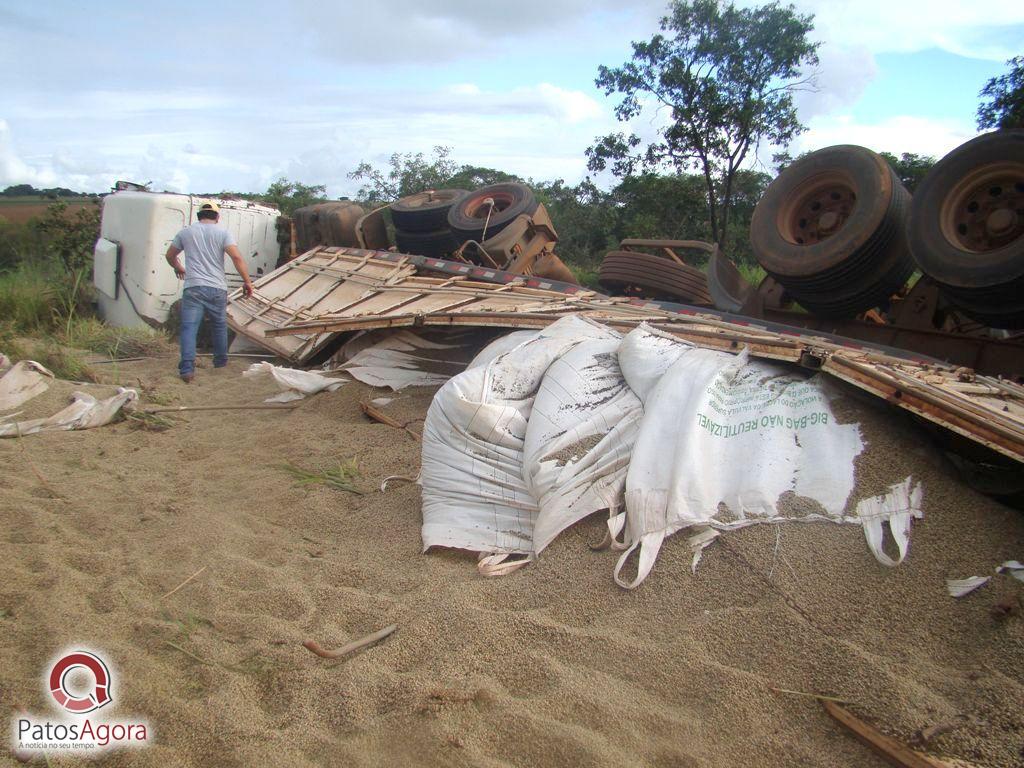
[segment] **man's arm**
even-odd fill
[[[172,244],[168,249],[165,255],[165,258],[168,263],[174,270],[178,279],[184,279],[185,275],[185,271],[180,262],[177,256],[183,251]]]
[[[250,279],[245,262],[236,245],[230,245],[225,248],[226,253],[234,265],[237,272],[242,278],[244,283],[243,292],[243,296],[250,297],[253,293],[253,285]]]

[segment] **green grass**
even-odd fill
[[[123,412],[126,420],[133,429],[152,432],[162,432],[167,430],[174,426],[178,421],[170,416],[162,414],[150,413],[143,410],[137,410],[127,411]]]
[[[766,271],[759,265],[754,265],[742,263],[736,265],[738,270],[744,278],[752,287],[756,289],[767,275]]]
[[[163,355],[173,350],[172,342],[164,333],[147,328],[110,328],[91,314],[91,286],[87,269],[68,272],[53,262],[35,261],[21,264],[15,269],[0,273],[0,350],[13,360],[33,359],[49,369],[59,378],[75,381],[97,381],[99,377],[84,360],[80,350],[87,350],[111,359]]]
[[[304,469],[290,462],[279,467],[292,476],[296,481],[296,486],[324,485],[333,489],[346,491],[360,495],[365,494],[355,483],[362,477],[354,458],[344,462],[339,461],[336,467],[317,472]]]
[[[603,292],[604,290],[600,285],[598,281],[599,270],[595,267],[590,267],[567,263],[566,264],[580,285],[596,291]]]
[[[146,327],[114,328],[106,325],[96,317],[77,317],[67,324],[61,335],[61,341],[69,346],[98,353],[112,359],[132,357],[157,356],[174,352],[173,343],[167,335],[159,331]]]
[[[56,308],[55,291],[48,271],[36,265],[22,265],[13,271],[0,273],[0,319],[14,331],[25,333],[52,328]]]

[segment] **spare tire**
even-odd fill
[[[469,193],[464,189],[443,189],[441,190],[429,190],[402,198],[390,206],[392,219],[395,227],[408,233],[421,232],[434,232],[448,227],[448,213],[454,203]]]
[[[520,215],[532,215],[537,209],[538,203],[532,190],[522,183],[503,183],[483,187],[468,194],[453,204],[448,214],[448,224],[460,243],[469,240],[481,242],[486,238],[492,237],[500,232]]]
[[[663,257],[628,251],[612,251],[607,253],[601,265],[598,278],[600,285],[614,292],[622,292],[631,288],[640,288],[642,294],[648,298],[681,301],[687,303],[712,305],[705,275],[698,269]]]
[[[819,150],[793,163],[772,182],[756,206],[751,222],[751,245],[758,262],[802,305],[816,314],[828,316],[851,316],[883,303],[906,283],[915,268],[906,245],[904,227],[910,196],[886,161],[879,155],[861,146],[841,145]]]
[[[1001,328],[1024,328],[1024,129],[984,134],[962,145],[948,154],[930,170],[916,191],[907,225],[907,237],[914,258],[922,271],[938,283],[949,300],[966,314],[988,325]]]
[[[436,258],[445,258],[455,251],[460,245],[449,229],[445,228],[437,231],[424,233],[416,232],[407,232],[396,229],[395,234],[396,245],[399,252]]]

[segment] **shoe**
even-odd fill
[[[194,378],[194,373],[189,373],[185,374],[181,374],[180,377],[183,382],[187,384],[192,382]]]

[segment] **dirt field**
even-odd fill
[[[44,200],[37,198],[0,198],[0,217],[14,224],[23,224],[35,217],[43,215],[48,207],[53,204],[56,200]],[[62,198],[68,205],[67,213],[72,215],[81,208],[92,205],[96,205],[95,201],[86,199]]]
[[[859,528],[822,523],[744,529],[712,544],[694,576],[683,536],[668,539],[653,574],[635,593],[617,589],[611,578],[616,553],[592,553],[586,545],[601,538],[601,514],[567,531],[532,565],[508,577],[488,581],[476,575],[474,557],[456,552],[420,553],[419,487],[408,483],[377,491],[385,475],[417,473],[420,444],[399,430],[367,421],[357,403],[385,393],[354,382],[304,401],[295,412],[217,411],[189,413],[165,433],[138,431],[123,423],[95,430],[0,441],[0,648],[3,710],[53,713],[41,676],[56,652],[79,644],[103,652],[115,671],[113,716],[147,718],[156,738],[152,748],[112,753],[91,764],[105,766],[569,766],[882,766],[884,762],[841,731],[813,699],[772,688],[842,697],[861,716],[906,741],[927,726],[950,725],[928,749],[978,766],[1018,767],[1024,760],[1024,624],[1019,615],[996,621],[989,612],[1000,597],[1019,595],[1021,585],[1004,576],[960,601],[947,597],[945,578],[988,574],[1004,559],[1024,559],[1023,516],[964,488],[913,432],[897,427],[887,447],[895,463],[914,457],[925,484],[924,519],[914,524],[910,557],[901,567],[886,570],[870,556]],[[199,369],[194,385],[183,385],[170,358],[102,367],[107,376],[126,385],[145,384],[150,399],[184,405],[253,404],[272,393],[272,384],[240,377],[247,362],[234,360],[225,372]],[[350,456],[362,467],[364,495],[297,485],[278,465],[329,466]],[[307,638],[335,648],[393,622],[400,629],[383,643],[340,663],[315,657],[301,646]],[[400,421],[424,415],[433,392],[415,389],[386,407]],[[73,387],[60,382],[26,408],[26,416],[52,412]],[[54,767],[81,761],[53,756]]]

